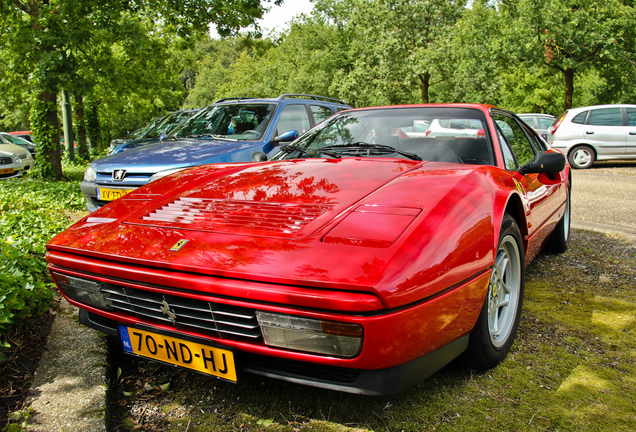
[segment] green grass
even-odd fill
[[[603,234],[574,231],[570,250],[562,255],[542,255],[528,268],[524,309],[519,331],[513,350],[503,363],[489,372],[477,373],[455,362],[417,386],[399,395],[379,398],[350,395],[242,374],[235,385],[140,360],[120,359],[124,367],[123,379],[111,386],[113,426],[126,425],[117,430],[214,431],[312,431],[316,432],[363,431],[631,431],[636,429],[636,268],[635,249],[617,239]],[[156,384],[171,383],[168,392],[157,391]]]

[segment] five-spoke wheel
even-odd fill
[[[478,369],[486,369],[494,367],[505,358],[513,343],[520,317],[523,299],[524,285],[524,262],[523,243],[519,227],[512,216],[505,214],[502,223],[497,249],[487,292],[479,318],[470,335],[469,344],[465,354],[471,365]]]

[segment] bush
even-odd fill
[[[86,210],[77,179],[83,170],[80,165],[67,166],[74,181],[60,182],[37,180],[29,178],[3,180],[0,184],[0,275],[0,344],[10,328],[23,326],[44,314],[49,308],[53,293],[53,284],[47,271],[44,256],[46,243],[55,235],[69,226],[71,221],[69,216],[72,212]],[[0,348],[0,362],[3,354]]]

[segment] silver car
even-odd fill
[[[22,147],[9,142],[0,135],[0,179],[14,177],[23,175],[30,169],[31,169],[35,162],[30,152]]]
[[[566,111],[548,128],[548,141],[552,147],[560,150],[567,155],[570,164],[573,168],[582,169],[591,167],[596,160],[636,159],[636,105],[615,105],[603,105],[574,108]]]
[[[539,134],[543,139],[547,141],[548,127],[554,122],[555,118],[554,116],[549,114],[535,113],[526,113],[522,114],[518,114],[518,117],[522,119],[522,120]]]

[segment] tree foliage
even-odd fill
[[[215,24],[220,35],[227,35],[252,23],[263,14],[264,6],[260,0],[160,0],[94,0],[89,2],[80,0],[14,0],[0,3],[1,28],[3,36],[0,46],[2,57],[11,72],[3,80],[3,86],[24,85],[42,102],[36,109],[45,109],[44,114],[32,110],[31,120],[44,119],[44,123],[32,121],[32,129],[44,152],[49,153],[41,160],[40,175],[60,178],[62,174],[59,158],[59,128],[57,114],[57,95],[61,88],[90,97],[95,88],[110,78],[108,90],[96,95],[93,105],[100,106],[117,89],[130,95],[133,81],[142,89],[148,89],[145,82],[170,80],[175,65],[164,66],[164,62],[174,57],[166,55],[169,49],[179,45],[180,40],[207,30],[211,23]],[[158,85],[149,88],[156,90],[164,89],[169,93],[179,93],[171,86]],[[153,105],[162,100],[160,94],[148,102]]]
[[[560,0],[521,0],[517,2],[503,2],[501,9],[502,25],[507,31],[509,41],[516,40],[525,42],[518,45],[521,60],[535,60],[559,73],[563,81],[563,107],[567,109],[572,107],[575,88],[575,77],[593,70],[599,71],[602,75],[612,76],[620,69],[621,75],[634,77],[634,22],[636,22],[636,13],[633,6],[629,6],[618,0],[599,1],[595,0],[580,0],[575,2]]]

